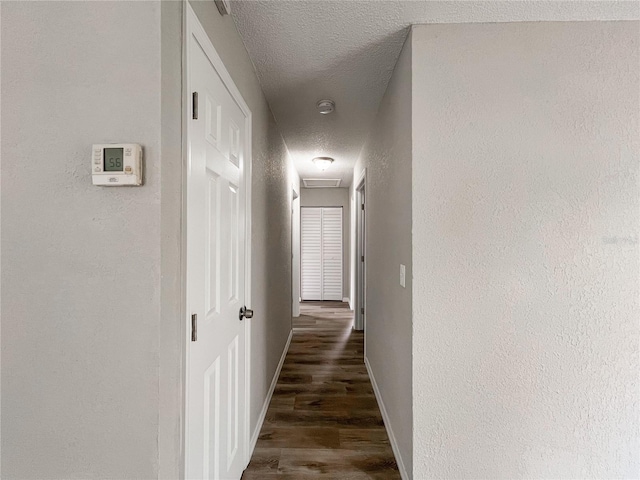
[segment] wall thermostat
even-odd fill
[[[111,186],[138,186],[142,184],[142,147],[138,144],[93,144],[91,164],[92,172],[92,180],[94,185]]]

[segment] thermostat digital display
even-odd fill
[[[137,186],[142,184],[142,147],[137,144],[95,144],[92,150],[92,179],[94,185],[111,186]]]
[[[104,166],[104,170],[109,172],[114,171],[124,171],[123,159],[124,159],[124,148],[104,148],[103,151]]]

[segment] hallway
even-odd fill
[[[292,340],[251,461],[243,476],[243,480],[279,478],[294,478],[298,480],[323,478],[374,479],[399,479],[400,477],[377,403],[363,360],[363,334],[352,330],[353,314],[346,304],[338,302],[306,302],[301,305],[301,316],[294,319]]]

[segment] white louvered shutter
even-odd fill
[[[322,209],[318,208],[301,208],[301,298],[304,300],[322,300]]]
[[[322,300],[329,300],[342,301],[342,208],[322,208]]]
[[[301,211],[301,296],[303,300],[342,300],[342,208],[329,207],[325,208],[303,207]]]

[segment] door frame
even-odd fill
[[[296,189],[295,185],[292,185],[292,201],[291,208],[292,212],[291,223],[291,238],[292,260],[291,264],[292,272],[292,318],[296,318],[300,316],[301,274],[301,263],[300,254],[301,250],[300,239],[300,221],[301,217],[300,208],[300,197]]]
[[[245,296],[244,303],[248,308],[252,308],[251,293],[251,245],[252,151],[252,113],[195,13],[189,2],[185,2],[185,25],[183,39],[183,59],[182,66],[183,88],[183,120],[182,124],[183,142],[182,181],[181,264],[183,284],[182,316],[184,337],[182,354],[183,368],[181,422],[181,472],[184,479],[186,475],[187,432],[188,396],[189,348],[191,341],[191,321],[187,303],[186,281],[188,277],[187,262],[187,177],[189,166],[189,107],[191,100],[191,80],[189,70],[191,64],[190,53],[191,36],[195,37],[230,94],[245,116],[245,137],[243,171],[245,194]],[[250,429],[251,343],[251,321],[244,321],[243,325],[245,340],[245,394],[244,405],[245,429],[243,441],[244,469],[248,466],[250,458]]]
[[[363,216],[363,210],[361,206],[366,204],[366,169],[364,169],[355,185],[354,192],[354,197],[356,213],[356,233],[355,251],[356,251],[354,270],[355,274],[355,300],[354,304],[355,310],[355,316],[354,329],[359,330],[364,330],[365,342],[365,356],[366,354],[366,265],[367,261],[366,254],[366,212]],[[364,253],[365,260],[361,262],[361,257]],[[358,313],[365,307],[364,314]]]

